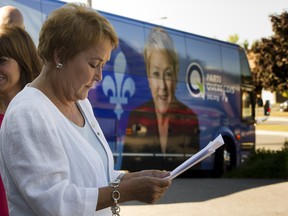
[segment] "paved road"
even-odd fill
[[[281,150],[284,145],[284,143],[287,139],[288,141],[288,132],[278,131],[271,131],[257,130],[256,133],[256,149],[263,149],[277,150]]]
[[[288,216],[288,181],[281,180],[253,179],[180,179],[176,178],[173,182],[166,194],[159,203],[152,205],[148,205],[135,202],[126,203],[125,205],[121,205],[121,216],[185,216],[269,216]]]
[[[288,131],[278,131],[260,130],[256,130],[256,149],[263,148],[273,150],[281,150],[286,139],[287,141],[288,139]],[[288,128],[288,119],[287,117],[269,117],[266,121],[261,124],[266,125],[274,125],[287,126],[286,128]]]

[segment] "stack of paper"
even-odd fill
[[[167,178],[173,179],[182,173],[196,164],[206,158],[210,155],[215,152],[215,150],[222,146],[224,143],[224,141],[221,134],[212,141],[204,148],[200,151],[185,161],[180,165],[173,170]]]

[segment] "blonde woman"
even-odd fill
[[[147,203],[152,203],[162,197],[172,181],[164,178],[170,173],[155,170],[151,170],[125,174],[114,169],[113,155],[98,123],[93,113],[92,107],[87,98],[88,92],[96,83],[101,81],[103,67],[110,58],[111,52],[118,44],[118,38],[112,25],[102,15],[84,5],[68,4],[51,13],[44,23],[40,33],[38,51],[39,55],[44,62],[44,66],[39,76],[30,84],[23,89],[11,102],[4,119],[0,136],[0,142],[2,158],[1,170],[4,174],[5,184],[8,194],[8,199],[12,215],[30,216],[57,215],[65,216],[90,215],[107,215],[119,215],[119,203],[134,200]]]

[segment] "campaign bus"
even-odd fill
[[[110,61],[106,64],[103,70],[103,79],[91,89],[88,96],[93,108],[94,113],[102,129],[114,155],[115,163],[115,169],[134,171],[145,169],[155,169],[172,170],[180,164],[203,148],[212,140],[221,133],[225,144],[213,154],[193,167],[189,171],[210,171],[219,176],[228,170],[241,164],[255,148],[255,132],[254,89],[250,70],[245,51],[238,45],[177,30],[100,11],[114,26],[119,37],[119,47],[112,52]],[[13,5],[20,9],[24,16],[26,28],[37,45],[39,32],[42,24],[53,9],[63,6],[65,2],[49,0],[1,0],[0,6]],[[61,22],[58,29],[61,30]]]

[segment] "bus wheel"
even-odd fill
[[[236,158],[236,151],[235,146],[232,141],[233,140],[225,139],[224,137],[224,140],[225,144],[221,147],[215,151],[214,164],[213,177],[220,177],[225,174],[230,170],[234,168],[235,168],[237,159]]]

